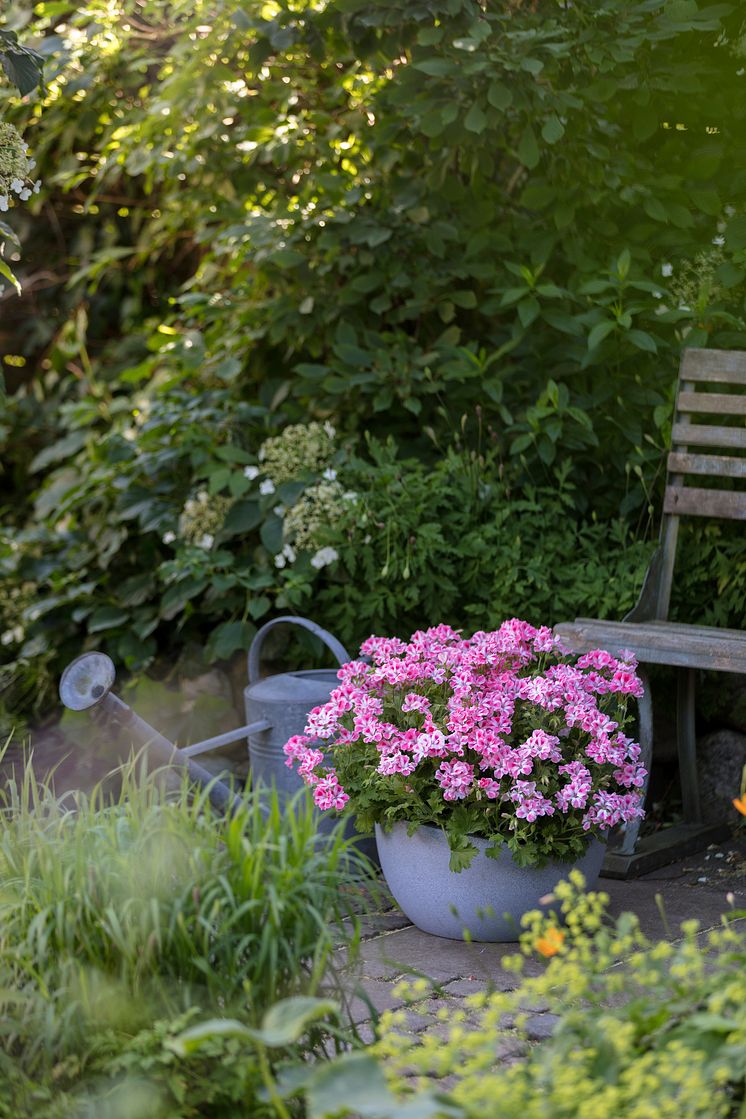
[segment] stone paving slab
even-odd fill
[[[516,952],[516,943],[490,944],[465,943],[431,935],[416,929],[397,908],[364,919],[359,967],[350,975],[351,1005],[354,1020],[359,1023],[375,1018],[378,1013],[403,1006],[394,991],[398,979],[425,976],[436,983],[425,1018],[411,1011],[411,1030],[438,1030],[437,1009],[448,1005],[461,1006],[465,997],[489,987],[506,992],[519,985],[516,976],[502,969],[502,959]],[[631,881],[601,879],[597,887],[610,895],[609,913],[614,917],[626,910],[637,913],[643,932],[651,938],[678,939],[681,921],[696,918],[704,930],[720,924],[722,914],[732,907],[746,908],[746,882],[738,881],[731,892],[729,883],[701,873],[702,867],[690,859]],[[531,1039],[538,1041],[550,1034],[555,1022],[548,1005],[524,1008],[532,1013]],[[539,961],[527,960],[523,975],[537,975],[544,969]],[[359,998],[358,986],[366,996]]]

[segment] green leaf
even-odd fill
[[[221,660],[228,659],[237,651],[247,651],[256,631],[252,623],[234,621],[218,626],[210,635],[207,645],[208,660]]]
[[[71,457],[79,451],[87,442],[88,434],[85,430],[71,432],[60,440],[40,451],[33,459],[29,468],[30,473],[37,473],[50,465]]]
[[[715,272],[715,277],[725,288],[731,288],[743,282],[746,277],[746,272],[742,267],[738,267],[727,261],[718,266]]]
[[[739,216],[733,218],[728,224],[725,231],[725,243],[727,248],[732,251],[738,251],[746,248],[746,216]]]
[[[694,189],[689,192],[692,200],[699,209],[710,216],[717,217],[721,213],[722,205],[720,198],[716,190],[712,189]]]
[[[275,515],[271,515],[262,525],[260,532],[262,542],[267,550],[271,555],[275,555],[280,552],[283,542],[283,525],[281,520]]]
[[[221,536],[228,537],[242,533],[249,532],[258,526],[263,520],[263,514],[260,509],[259,504],[256,500],[246,499],[234,503],[228,512],[221,530]]]
[[[18,295],[20,296],[22,291],[21,286],[17,278],[5,261],[0,256],[0,275],[12,283],[15,288]]]
[[[499,110],[504,111],[511,105],[513,98],[511,90],[499,81],[493,81],[490,85],[487,94],[487,99],[490,105]]]
[[[18,89],[21,96],[25,96],[41,85],[44,59],[38,52],[19,45],[14,32],[2,31],[0,39],[0,62],[8,78]]]
[[[468,310],[477,307],[477,298],[475,292],[468,290],[457,290],[450,294],[451,301],[458,306]]]
[[[339,1014],[339,1005],[331,1000],[307,996],[296,996],[282,1000],[271,1007],[262,1020],[261,1028],[257,1033],[257,1037],[266,1045],[270,1047],[288,1046],[299,1040],[313,1022]]]
[[[556,188],[540,182],[533,184],[529,184],[524,190],[519,201],[522,205],[532,209],[543,209],[555,199],[557,193]]]
[[[523,327],[526,328],[536,319],[540,312],[540,304],[532,295],[518,303],[517,309],[519,318]]]
[[[615,321],[605,320],[596,324],[590,332],[588,338],[588,350],[593,350],[615,329],[616,325]]]
[[[455,68],[455,64],[446,59],[434,57],[411,63],[414,69],[423,72],[429,76],[438,77],[442,77],[453,73]]]
[[[467,130],[480,135],[484,130],[487,124],[487,117],[478,103],[474,102],[468,112],[464,120],[464,125]]]
[[[129,616],[128,611],[112,606],[105,606],[96,610],[89,619],[87,628],[89,633],[93,634],[114,628],[122,624],[128,620]]]
[[[541,134],[545,141],[550,144],[556,143],[561,139],[564,134],[564,127],[559,118],[555,115],[551,115],[545,122],[542,128]]]
[[[253,1045],[256,1039],[256,1032],[238,1021],[230,1019],[211,1019],[191,1027],[174,1038],[166,1040],[166,1046],[180,1057],[187,1057],[200,1050],[206,1044],[216,1039],[224,1039],[239,1038]]]
[[[181,613],[186,603],[201,593],[208,584],[207,578],[187,576],[167,589],[161,600],[160,617],[166,620],[171,620]]]
[[[653,337],[644,331],[634,328],[629,330],[626,336],[636,347],[644,351],[655,353],[657,352],[657,345]]]
[[[397,1114],[398,1102],[388,1087],[385,1076],[377,1060],[363,1051],[348,1054],[332,1063],[325,1063],[314,1076],[307,1088],[308,1119],[326,1119],[330,1116],[348,1115],[353,1112],[364,1119]]]
[[[540,153],[535,134],[532,128],[528,126],[523,133],[518,148],[517,154],[521,163],[529,169],[533,169],[539,163]]]

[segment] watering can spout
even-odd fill
[[[157,767],[171,767],[187,771],[191,780],[206,789],[211,805],[221,812],[236,812],[244,802],[223,782],[217,779],[143,719],[111,690],[115,681],[115,671],[113,663],[109,657],[99,652],[89,652],[78,657],[67,666],[62,675],[59,688],[61,701],[69,709],[75,711],[88,710],[116,734],[126,729],[133,744],[146,750]]]

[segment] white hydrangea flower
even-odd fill
[[[209,533],[205,533],[194,542],[198,545],[197,546],[206,550],[210,549],[214,542],[214,536]]]
[[[316,569],[320,569],[334,562],[338,559],[338,553],[333,547],[327,546],[318,550],[311,558],[311,566]]]
[[[671,263],[666,262],[661,265],[661,275],[666,278],[671,277],[673,273],[673,267]]]
[[[285,567],[287,562],[286,558],[282,552],[275,555],[274,560],[275,566],[280,569]]]
[[[271,479],[267,478],[260,483],[259,491],[261,495],[272,495],[275,491],[275,485]]]
[[[723,246],[725,243],[725,238],[721,235],[716,235],[712,240],[712,244],[716,246]]]
[[[28,157],[28,146],[23,140],[17,129],[11,124],[0,121],[0,211],[5,212],[9,209],[13,201],[13,194],[23,201],[31,197],[32,191],[38,190],[40,183],[35,185],[30,178],[30,172],[35,165]]]
[[[284,504],[280,503],[274,507],[272,511],[278,518],[282,518],[286,512],[286,508]]]
[[[318,475],[328,467],[336,449],[333,440],[334,428],[312,421],[307,424],[290,424],[280,434],[267,438],[261,446],[258,454],[265,475],[277,485],[309,475]]]
[[[168,545],[172,543],[176,540],[176,535],[174,531],[168,530],[163,535],[162,540],[164,544]]]
[[[0,637],[0,644],[7,646],[13,644],[20,644],[24,636],[24,629],[19,625],[17,625],[4,632]]]
[[[282,553],[290,564],[294,563],[297,557],[296,549],[289,544],[285,544],[282,549]]]
[[[333,468],[329,467],[322,473],[322,478],[328,481],[335,481],[337,478],[337,472]]]
[[[249,465],[243,468],[243,473],[244,477],[251,481],[257,478],[260,472],[259,468],[254,465]]]

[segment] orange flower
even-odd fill
[[[546,930],[545,936],[538,939],[535,945],[537,951],[542,955],[546,957],[552,957],[558,953],[565,939],[565,932],[554,927],[551,927]]]
[[[742,815],[746,816],[746,793],[741,798],[732,800],[734,806]]]

